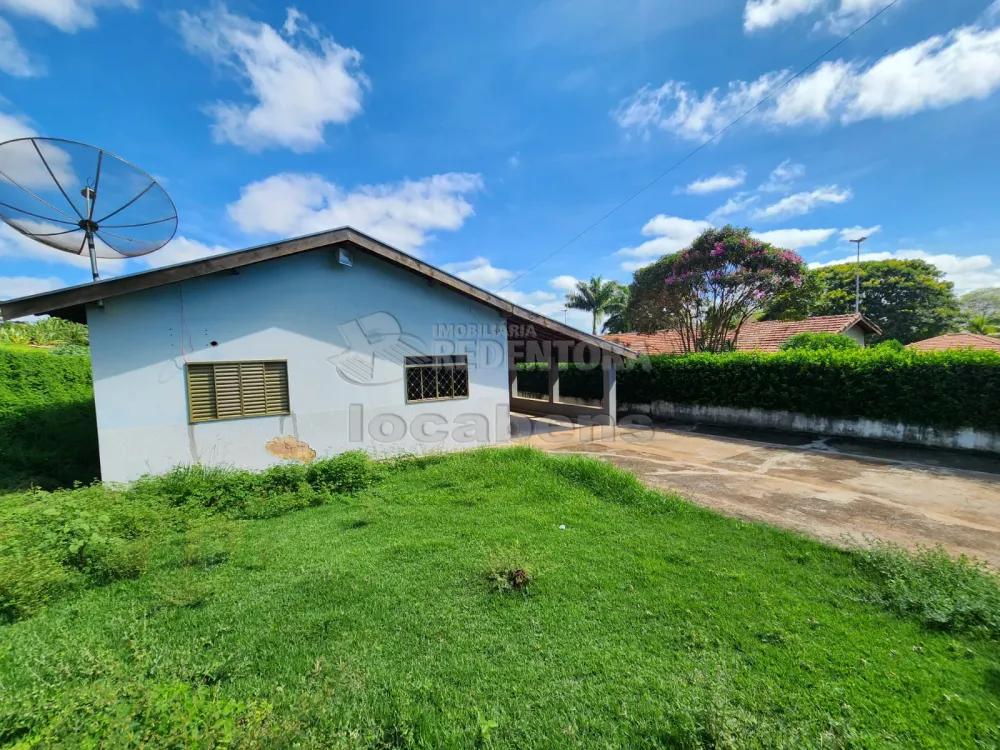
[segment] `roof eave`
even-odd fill
[[[87,304],[121,295],[139,292],[162,286],[316,249],[348,245],[447,286],[457,292],[499,311],[505,317],[517,317],[561,334],[571,339],[589,342],[610,353],[627,358],[635,358],[637,353],[620,344],[602,339],[521,307],[391,247],[350,227],[343,227],[332,230],[155,269],[7,301],[0,303],[0,315],[7,320],[26,316],[57,313],[72,317],[78,316]]]

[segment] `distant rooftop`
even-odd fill
[[[982,350],[991,350],[1000,352],[1000,339],[984,335],[968,333],[955,333],[942,335],[910,344],[908,348],[924,351],[942,351],[952,349],[966,349],[970,348]]]

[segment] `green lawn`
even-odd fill
[[[139,578],[78,591],[15,623],[0,626],[0,745],[36,746],[263,746],[584,748],[996,747],[1000,740],[1000,642],[994,627],[929,629],[925,618],[890,613],[886,586],[858,556],[762,525],[733,521],[643,489],[633,479],[597,462],[508,448],[403,464],[367,490],[276,518],[228,521],[211,534],[209,555],[188,533]],[[503,587],[504,572],[521,567],[531,578],[526,593]]]

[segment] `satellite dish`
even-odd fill
[[[93,280],[98,280],[97,258],[125,259],[149,254],[164,247],[176,233],[178,222],[176,208],[166,192],[155,179],[134,165],[107,151],[77,142],[53,138],[29,137],[0,142],[0,219],[20,233],[57,250],[79,256],[89,252]]]

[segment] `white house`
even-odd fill
[[[360,447],[374,454],[414,453],[504,442],[510,437],[510,409],[614,422],[616,362],[635,353],[619,344],[594,337],[513,304],[349,228],[345,228],[0,303],[4,320],[41,313],[84,322],[89,325],[102,476],[105,481],[126,481],[184,464],[228,465],[257,469],[285,460],[307,461]],[[558,399],[558,360],[598,364],[604,368],[605,398],[600,408],[563,404]],[[547,402],[517,398],[516,362],[550,361],[550,392]]]

